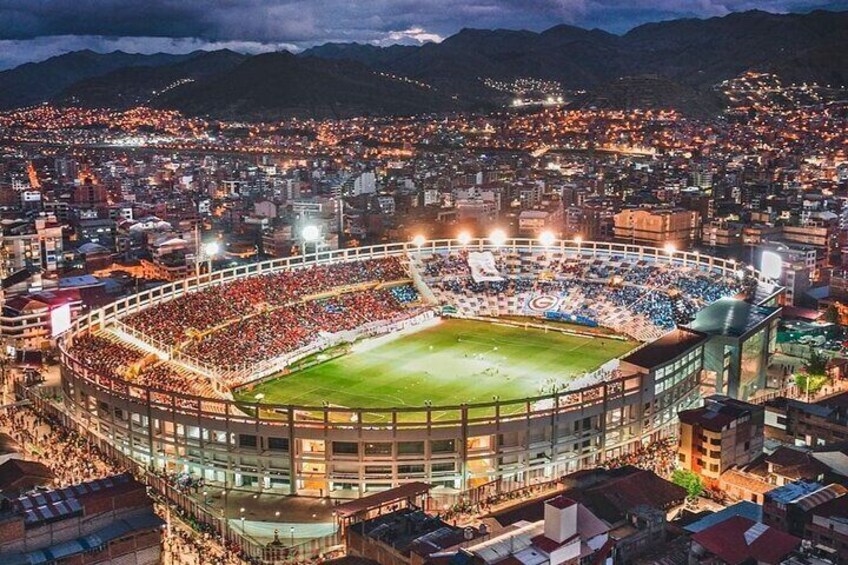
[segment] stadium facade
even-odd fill
[[[675,434],[678,412],[700,403],[705,360],[713,336],[696,328],[676,327],[622,358],[616,371],[597,383],[525,399],[500,399],[473,405],[402,407],[384,409],[238,403],[221,396],[205,397],[152,388],[93,369],[86,359],[75,357],[72,345],[79,336],[120,324],[129,315],[205,288],[262,274],[372,258],[399,257],[411,262],[425,254],[451,254],[467,248],[530,258],[553,253],[587,262],[613,260],[645,265],[658,264],[753,281],[751,300],[762,306],[772,303],[780,289],[751,269],[716,257],[622,244],[558,241],[545,246],[534,240],[509,240],[505,242],[440,240],[418,245],[403,243],[324,252],[218,271],[144,291],[81,316],[60,339],[62,378],[67,413],[96,435],[105,449],[119,451],[139,463],[161,471],[190,473],[225,487],[350,497],[412,481],[427,481],[448,496],[497,479],[522,483],[549,478],[602,463],[604,459],[626,453],[648,442]],[[759,340],[761,358],[767,357],[770,340]]]

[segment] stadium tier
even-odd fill
[[[620,455],[673,431],[675,413],[697,402],[707,335],[682,327],[707,306],[729,296],[763,297],[771,287],[756,272],[716,258],[627,245],[559,242],[546,248],[530,240],[514,240],[498,247],[483,239],[466,245],[446,240],[419,246],[400,244],[328,252],[220,271],[143,292],[81,317],[61,339],[63,383],[70,412],[100,434],[107,445],[142,464],[240,487],[350,497],[407,481],[427,480],[451,494],[495,479],[526,481],[568,472]]]

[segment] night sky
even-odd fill
[[[0,0],[0,69],[70,51],[87,48],[102,52],[117,50],[149,53],[159,51],[181,53],[199,49],[227,48],[252,53],[284,49],[295,50],[330,41],[354,41],[385,45],[396,43],[413,44],[441,40],[465,27],[527,29],[540,31],[561,23],[622,33],[641,23],[685,17],[710,17],[757,8],[773,12],[804,12],[819,8],[848,10],[848,0],[434,0]]]

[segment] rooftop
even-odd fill
[[[771,490],[766,494],[767,499],[783,504],[788,504],[800,498],[817,491],[824,486],[818,482],[798,481]]]
[[[671,361],[695,347],[707,341],[708,335],[682,327],[670,331],[655,341],[649,343],[623,358],[622,361],[648,370]]]
[[[687,326],[691,329],[715,336],[740,337],[757,328],[768,318],[778,311],[777,307],[758,306],[742,300],[733,298],[723,298],[706,307],[697,313],[695,319]]]
[[[758,410],[763,410],[758,406],[720,395],[714,395],[705,399],[706,403],[703,407],[682,411],[678,415],[681,422],[692,425],[697,425],[708,430],[718,432],[737,419]]]
[[[743,516],[733,516],[694,534],[691,540],[730,565],[735,565],[750,562],[758,562],[770,564],[776,564],[800,546],[801,539]]]

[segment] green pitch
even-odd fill
[[[255,402],[259,393],[263,403],[271,403],[319,406],[326,402],[333,406],[355,408],[423,407],[428,400],[435,406],[492,401],[495,395],[502,401],[531,397],[551,392],[555,385],[563,386],[573,379],[634,348],[636,342],[568,335],[561,332],[452,319],[394,338],[381,338],[356,344],[350,353],[259,385],[252,390],[242,390],[237,400]],[[382,420],[382,416],[374,414],[375,419]]]

